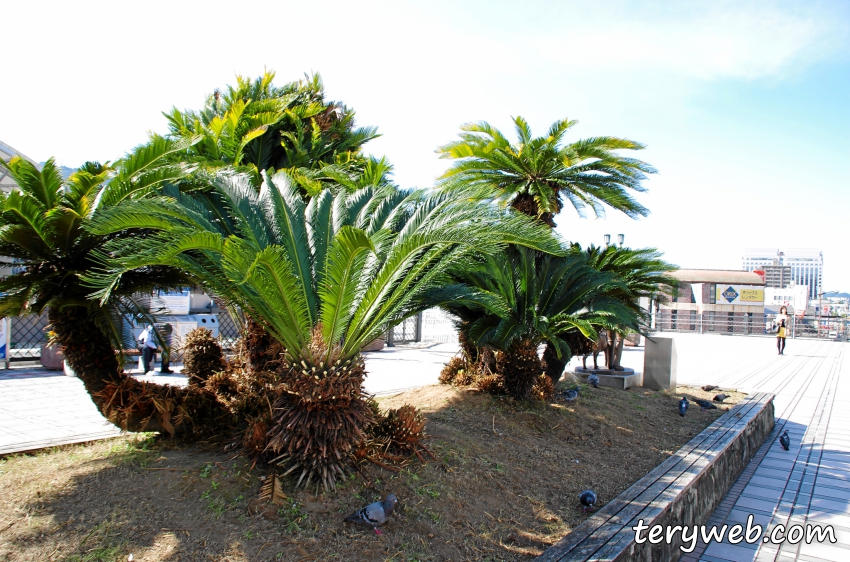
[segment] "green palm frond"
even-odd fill
[[[656,170],[642,161],[620,155],[618,151],[644,149],[640,143],[615,137],[595,137],[564,144],[564,135],[577,123],[566,119],[554,122],[545,137],[533,137],[528,123],[520,116],[513,118],[518,140],[518,144],[511,144],[501,132],[486,122],[464,125],[458,139],[437,149],[441,157],[456,160],[440,179],[441,189],[450,190],[473,186],[487,189],[488,197],[537,217],[554,226],[552,217],[560,211],[566,199],[582,217],[588,207],[598,216],[603,216],[607,206],[633,217],[648,215],[648,210],[635,201],[629,191],[644,192],[642,181]]]

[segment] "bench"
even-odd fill
[[[678,560],[683,553],[679,548],[683,542],[678,532],[672,544],[636,543],[633,528],[641,519],[648,528],[657,525],[700,525],[705,523],[774,427],[773,393],[757,393],[747,397],[675,453],[537,558],[541,562],[570,562],[599,560],[622,561]]]

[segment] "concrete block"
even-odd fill
[[[677,356],[675,342],[672,338],[655,336],[646,339],[643,378],[643,387],[655,390],[666,390],[675,391],[677,382]]]

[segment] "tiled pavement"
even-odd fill
[[[65,376],[61,371],[49,371],[38,369],[13,369],[0,372],[0,455],[14,452],[31,450],[63,444],[83,442],[120,435],[120,431],[112,424],[105,420],[87,395],[80,380],[74,377]]]
[[[805,340],[790,340],[784,357],[776,356],[770,341],[764,338],[734,338],[715,336],[676,337],[680,356],[692,361],[694,357],[717,350],[722,342],[724,354],[714,354],[714,360],[679,368],[680,383],[714,384],[724,387],[775,392],[776,427],[709,521],[709,525],[746,523],[748,515],[769,530],[779,523],[785,526],[813,524],[834,526],[837,543],[766,544],[724,543],[700,544],[694,552],[682,557],[681,561],[729,562],[772,561],[841,562],[850,561],[850,414],[850,361],[848,344]],[[784,451],[777,442],[778,434],[787,429],[791,437],[791,451]]]

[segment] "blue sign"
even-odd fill
[[[726,298],[729,303],[732,303],[739,295],[739,293],[735,291],[733,287],[729,286],[722,294],[723,297]]]

